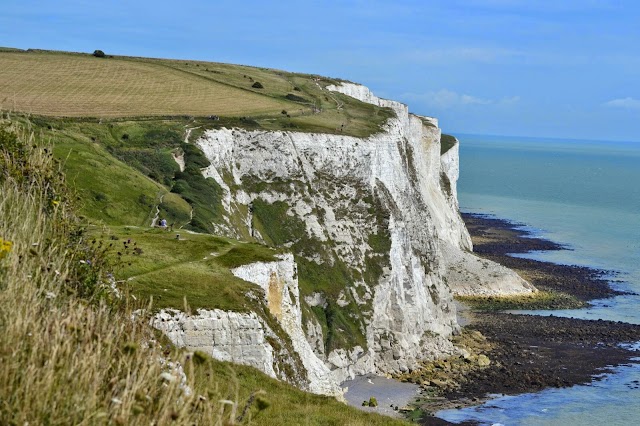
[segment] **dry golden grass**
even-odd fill
[[[144,319],[133,319],[129,309],[110,306],[103,300],[99,303],[90,303],[69,293],[72,289],[66,281],[80,265],[67,233],[73,214],[57,194],[55,182],[43,176],[53,171],[51,156],[42,148],[35,148],[26,156],[8,154],[12,145],[0,128],[0,233],[2,252],[0,258],[0,425],[44,424],[220,424],[228,418],[213,385],[213,392],[202,395],[186,391],[187,386],[194,390],[193,374],[181,381],[179,371],[169,365],[170,360],[181,360],[188,374],[191,362],[180,358],[180,353],[164,349]],[[35,140],[23,134],[25,145],[14,152],[29,150]]]
[[[11,110],[43,115],[77,117],[101,117],[187,115],[205,116],[210,115],[233,116],[279,112],[290,103],[208,79],[198,75],[163,65],[158,62],[116,58],[97,58],[87,55],[35,52],[0,52],[0,109]]]

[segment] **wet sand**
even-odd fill
[[[391,379],[370,374],[372,375],[360,376],[352,380],[346,381],[341,384],[342,387],[348,387],[348,391],[345,395],[347,402],[351,405],[365,411],[397,417],[402,417],[401,410],[405,408],[419,396],[420,387],[416,385],[408,383],[404,383]],[[377,407],[362,406],[362,401],[368,401],[372,397],[376,398],[378,405]]]

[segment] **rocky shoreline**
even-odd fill
[[[625,293],[611,288],[609,281],[617,272],[572,265],[563,265],[542,261],[510,256],[510,254],[521,254],[533,252],[559,250],[566,250],[570,248],[545,239],[536,237],[523,229],[523,225],[486,215],[463,213],[462,217],[471,235],[474,246],[474,253],[480,256],[497,262],[516,271],[540,290],[549,290],[568,294],[582,301],[587,302],[591,300],[611,297]]]
[[[456,386],[424,387],[422,400],[416,405],[426,413],[419,422],[426,425],[440,425],[449,423],[430,414],[439,410],[481,404],[489,394],[516,394],[539,391],[551,387],[565,387],[592,382],[595,375],[610,371],[614,367],[627,363],[638,354],[622,348],[620,344],[640,341],[640,326],[610,321],[593,321],[567,318],[520,315],[498,312],[471,312],[472,322],[463,328],[466,333],[481,332],[492,348],[481,351],[492,361],[489,366],[457,372],[453,362],[444,367],[451,369],[450,375]],[[514,269],[541,290],[568,294],[583,302],[624,294],[611,288],[606,278],[613,276],[612,272],[583,267],[562,265],[513,257],[507,254],[547,250],[561,250],[567,248],[551,241],[533,237],[518,224],[484,215],[462,214],[474,242],[474,253]]]

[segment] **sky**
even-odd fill
[[[285,1],[271,2],[247,0],[221,1],[211,0],[63,1],[3,0],[0,9],[0,46],[90,52],[100,48],[108,54],[215,61],[259,66],[338,77],[366,85],[379,96],[405,102],[413,113],[438,117],[444,132],[585,139],[640,141],[640,2],[633,0],[451,0]]]

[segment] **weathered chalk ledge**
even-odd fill
[[[196,315],[187,315],[177,310],[163,310],[154,317],[153,326],[164,332],[175,345],[193,350],[200,350],[219,360],[233,362],[254,367],[275,378],[285,378],[279,373],[279,361],[269,340],[276,341],[282,339],[269,326],[266,321],[254,312],[244,313],[199,309]],[[342,391],[337,382],[333,380],[329,370],[313,351],[306,338],[302,329],[302,323],[296,265],[291,254],[278,255],[280,260],[273,262],[256,262],[236,268],[231,271],[235,276],[258,285],[264,292],[264,300],[270,315],[273,315],[289,338],[295,352],[302,362],[305,371],[299,371],[303,380],[300,384],[304,389],[314,393],[336,396],[342,395]],[[279,354],[285,357],[289,354]]]

